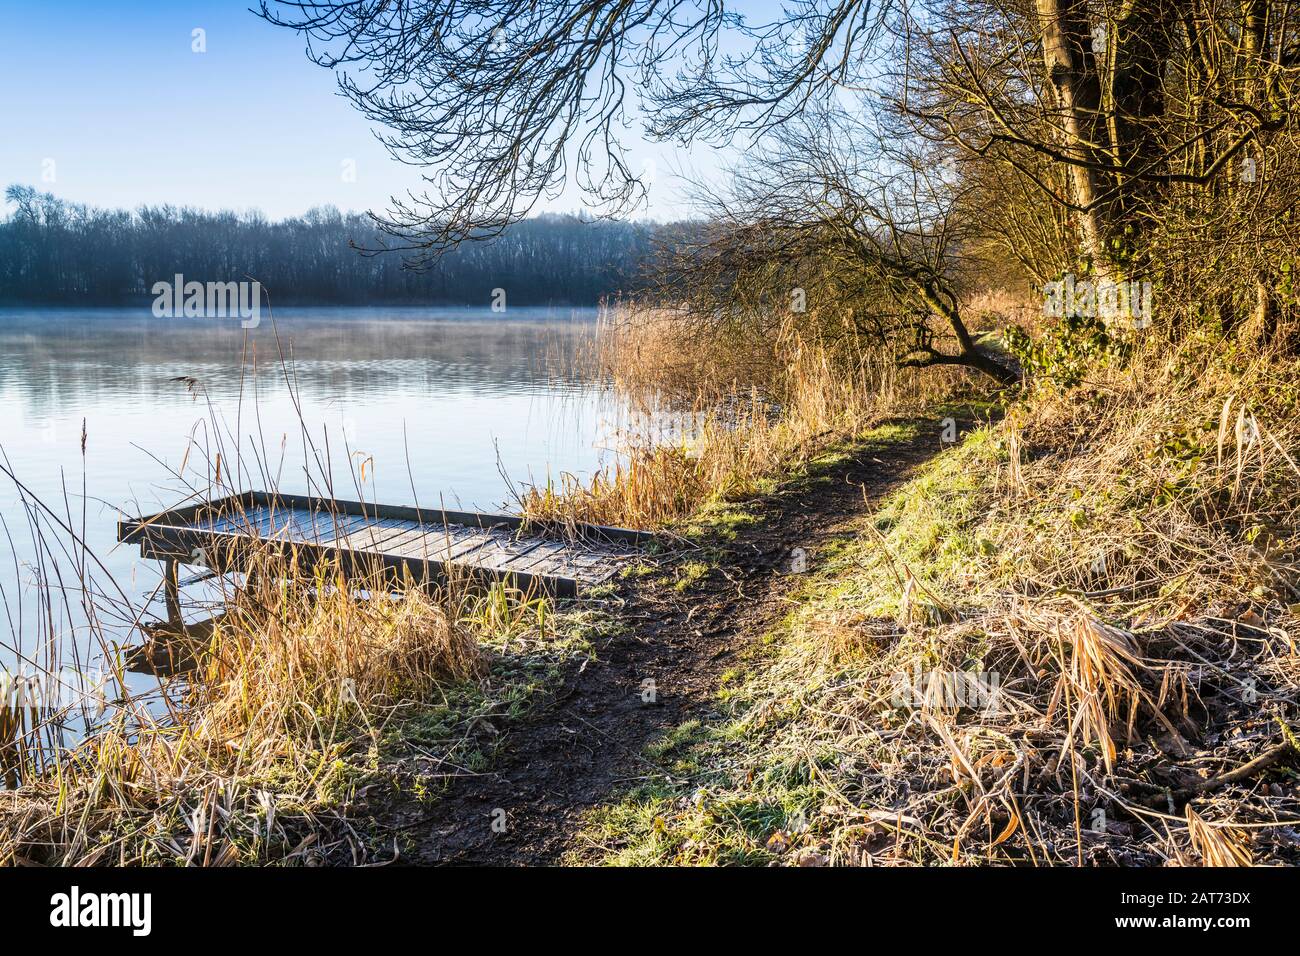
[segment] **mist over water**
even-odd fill
[[[0,448],[15,476],[70,523],[133,602],[146,599],[159,583],[159,563],[139,560],[136,548],[116,545],[118,514],[143,515],[177,504],[189,493],[185,485],[206,487],[220,452],[224,477],[241,488],[274,486],[291,493],[321,493],[324,477],[313,456],[326,463],[337,497],[493,511],[505,508],[510,492],[501,471],[518,483],[566,472],[587,475],[611,461],[610,438],[620,414],[607,389],[583,379],[577,359],[594,331],[595,310],[512,308],[502,315],[469,308],[284,308],[247,331],[234,319],[154,318],[147,303],[132,309],[0,309]],[[50,627],[36,621],[40,606],[33,568],[42,558],[18,490],[10,479],[0,475],[0,514],[8,534],[0,539],[0,588],[8,608],[0,666],[13,666],[16,646],[28,655]],[[53,627],[63,641],[92,656],[84,619],[59,609]],[[57,554],[64,566],[76,555]],[[163,614],[160,597],[150,611]]]

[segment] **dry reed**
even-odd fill
[[[644,427],[625,436],[620,461],[585,481],[569,475],[518,491],[518,507],[526,516],[564,523],[576,521],[654,528],[681,520],[712,499],[730,500],[753,494],[761,483],[834,443],[852,440],[888,414],[918,407],[966,380],[962,372],[949,370],[929,375],[898,369],[887,354],[869,348],[847,363],[818,341],[801,336],[791,322],[784,325],[775,341],[766,343],[765,359],[706,338],[689,316],[671,310],[626,308],[605,313],[588,362],[595,374],[605,377],[636,410]]]

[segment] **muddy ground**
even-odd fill
[[[488,772],[455,780],[435,806],[397,806],[383,812],[380,830],[405,835],[396,863],[470,865],[546,865],[560,862],[580,829],[584,814],[652,773],[662,773],[641,756],[647,744],[708,706],[720,675],[783,614],[782,598],[796,582],[790,571],[792,550],[799,546],[811,554],[844,523],[881,498],[940,447],[938,422],[926,421],[915,440],[855,452],[818,470],[818,480],[793,480],[773,494],[745,503],[757,522],[739,527],[734,540],[715,543],[710,573],[683,593],[669,586],[628,580],[619,586],[625,605],[620,615],[629,626],[595,648],[595,658],[569,668],[556,692],[525,720],[511,727]],[[646,702],[647,681],[653,681],[653,702]]]

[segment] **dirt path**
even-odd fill
[[[625,584],[627,630],[596,649],[596,659],[568,674],[555,698],[512,732],[491,773],[458,782],[417,830],[415,848],[401,860],[409,864],[551,864],[559,862],[580,826],[582,815],[653,769],[641,756],[647,743],[686,720],[712,697],[720,673],[781,614],[780,599],[794,583],[787,571],[794,546],[813,552],[841,523],[864,510],[863,489],[874,503],[896,485],[913,467],[939,450],[939,423],[922,422],[919,439],[861,453],[826,469],[822,481],[802,482],[747,504],[760,521],[740,529],[736,540],[725,545],[720,565],[684,594],[664,586]],[[647,680],[654,681],[654,703],[642,702]]]

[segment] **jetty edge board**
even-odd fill
[[[655,539],[651,532],[589,524],[528,521],[518,516],[343,500],[313,496],[250,491],[118,521],[118,542],[138,544],[142,557],[166,561],[169,616],[176,586],[175,565],[197,564],[217,572],[242,571],[256,548],[274,547],[306,566],[336,559],[345,574],[380,568],[430,584],[445,579],[449,568],[486,583],[503,580],[525,592],[567,597],[608,580],[639,548]]]

